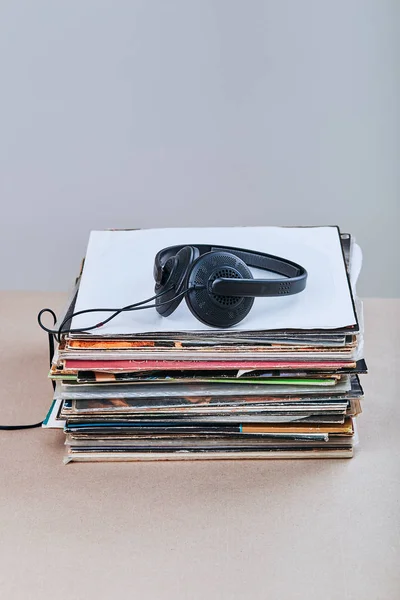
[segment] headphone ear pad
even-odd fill
[[[188,272],[191,264],[197,257],[199,253],[197,248],[190,246],[186,246],[178,251],[176,255],[168,259],[163,266],[161,281],[155,285],[155,294],[161,294],[155,301],[156,309],[160,315],[166,317],[172,314],[180,304],[182,297],[176,298],[185,288]]]
[[[254,302],[254,297],[224,296],[213,294],[211,290],[211,284],[216,278],[252,279],[253,275],[247,265],[239,258],[229,252],[219,251],[203,254],[193,263],[188,278],[187,285],[189,290],[186,296],[186,302],[189,309],[196,318],[205,324],[215,327],[226,328],[235,325],[244,319],[250,311]]]

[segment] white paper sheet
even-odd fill
[[[342,253],[337,227],[282,228],[278,227],[242,227],[216,228],[180,228],[126,231],[93,231],[90,236],[87,253],[75,310],[102,307],[120,307],[140,301],[154,294],[153,266],[155,254],[166,246],[182,244],[208,244],[240,247],[276,255],[289,259],[304,266],[308,272],[307,288],[302,292],[293,296],[270,298],[257,298],[249,315],[233,329],[245,331],[285,329],[330,329],[354,325],[356,320]],[[107,325],[95,330],[96,335],[117,335],[164,331],[199,331],[212,329],[196,320],[183,301],[178,309],[168,318],[161,317],[154,309],[122,313]],[[72,328],[81,328],[90,326],[106,318],[110,313],[94,313],[73,317]],[[254,277],[276,277],[276,275],[253,269]]]

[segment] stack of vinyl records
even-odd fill
[[[361,411],[362,390],[358,376],[367,371],[363,355],[362,306],[354,290],[361,267],[361,251],[350,234],[341,233],[338,227],[237,227],[233,228],[205,228],[95,231],[91,234],[84,263],[64,315],[57,323],[58,341],[49,376],[56,382],[54,398],[43,427],[64,428],[66,448],[65,462],[196,459],[351,458],[357,441],[355,418]],[[246,277],[259,282],[263,293],[253,301],[247,294],[244,314],[231,326],[229,319],[235,320],[244,298],[227,294],[232,278],[243,279],[241,267],[226,258],[232,253],[247,265]],[[287,286],[282,288],[282,269],[286,269],[289,284],[292,273],[284,261],[294,264],[304,281],[303,289],[292,294]],[[251,253],[264,253],[276,261],[268,272],[262,262],[255,268]],[[216,312],[207,303],[210,297],[227,321],[220,326],[206,322]],[[275,279],[285,293],[269,294],[264,292]],[[197,305],[189,293],[199,289],[203,295]],[[216,280],[226,288],[211,288]],[[203,256],[210,261],[210,268],[204,266]],[[207,287],[197,284],[207,277]],[[163,288],[161,277],[168,278]]]

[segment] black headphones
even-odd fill
[[[53,335],[59,343],[63,334],[78,333],[92,331],[105,325],[121,313],[156,308],[159,314],[166,317],[174,312],[184,297],[190,310],[195,317],[206,325],[222,328],[230,327],[242,321],[250,311],[256,297],[271,297],[297,294],[306,288],[307,272],[303,267],[287,259],[259,252],[239,248],[207,245],[179,245],[165,248],[156,254],[154,265],[155,295],[144,300],[119,308],[90,308],[75,312],[69,311],[56,330],[43,325],[42,318],[45,313],[51,314],[55,326],[57,319],[53,310],[46,308],[41,310],[38,315],[38,323],[49,335],[50,349],[53,343]],[[84,314],[97,312],[112,312],[110,316],[90,326],[79,328],[70,328],[73,317]],[[284,276],[276,279],[254,279],[249,267],[270,271]]]
[[[224,328],[235,325],[244,319],[250,311],[256,297],[268,297],[292,295],[302,291],[306,288],[307,272],[303,267],[289,260],[280,257],[239,248],[207,245],[193,245],[187,246],[179,245],[165,248],[156,254],[154,265],[155,292],[157,296],[155,300],[156,308],[159,314],[166,317],[172,314],[185,296],[187,305],[194,316],[207,325]],[[254,279],[249,267],[270,271],[284,277],[273,279]]]

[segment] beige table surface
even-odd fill
[[[238,599],[399,600],[400,594],[400,399],[397,394],[400,353],[400,300],[369,300],[365,302],[366,332],[366,353],[371,374],[362,378],[365,390],[364,412],[359,419],[360,446],[353,460],[97,464],[63,465],[63,433],[41,429],[0,433],[1,478],[0,483],[0,600],[137,598],[156,599]],[[0,292],[0,358],[1,380],[0,424],[42,420],[51,401],[51,387],[47,379],[47,337],[36,325],[36,312],[45,305],[61,308],[64,297],[56,294]]]

